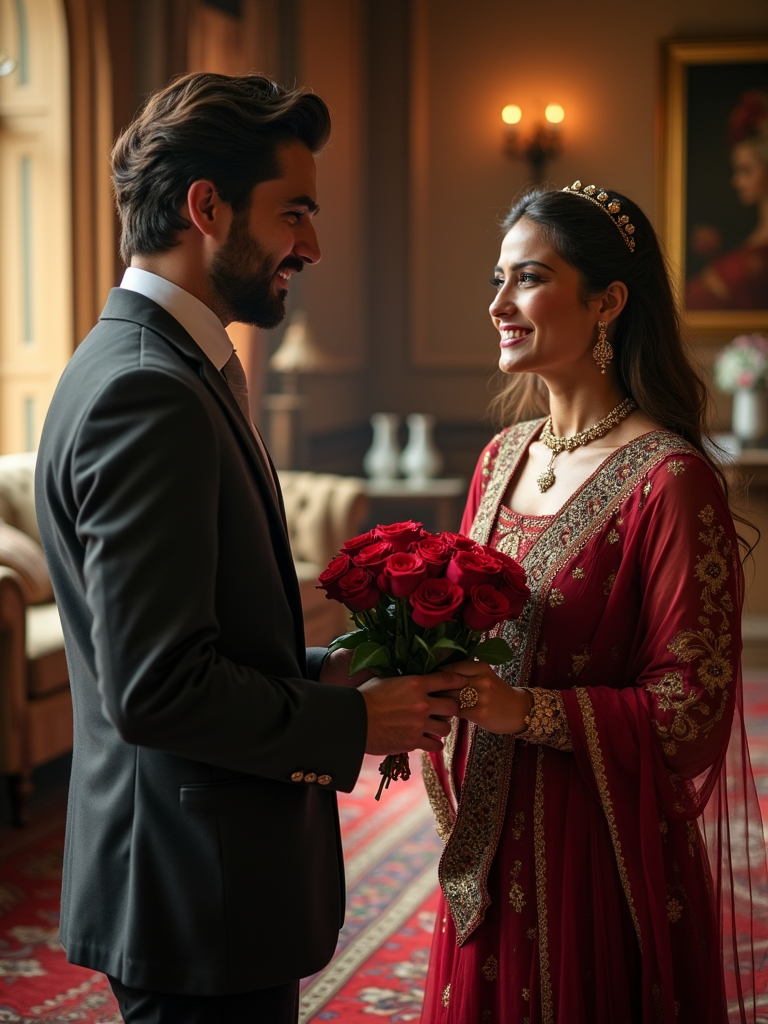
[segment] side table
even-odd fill
[[[428,503],[434,507],[436,532],[451,531],[458,530],[467,487],[466,481],[462,478],[456,477],[414,481],[406,479],[382,480],[365,480],[365,492],[374,511],[378,503],[385,503],[404,505],[410,500]]]

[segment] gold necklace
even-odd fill
[[[553,465],[557,455],[564,451],[571,451],[603,436],[622,421],[629,413],[637,407],[635,402],[631,397],[627,397],[604,417],[592,426],[569,437],[560,437],[553,434],[551,415],[545,423],[540,438],[543,444],[551,450],[552,454],[549,464],[546,469],[537,479],[537,484],[542,494],[555,483],[555,476],[553,470]]]

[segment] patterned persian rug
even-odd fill
[[[349,888],[347,918],[334,960],[324,971],[302,983],[300,1024],[372,1024],[376,1019],[392,1024],[419,1021],[436,905],[437,865],[441,848],[418,774],[408,783],[395,783],[377,804],[373,799],[379,780],[376,758],[367,758],[355,793],[339,797]],[[58,941],[57,923],[64,818],[62,806],[44,812],[25,830],[0,835],[0,1024],[120,1024],[120,1018],[105,976],[67,964]],[[768,824],[768,673],[750,672],[745,680],[745,704],[752,759],[764,820]]]

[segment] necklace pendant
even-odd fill
[[[537,484],[541,493],[543,493],[551,487],[555,482],[555,476],[551,467],[548,467],[541,475],[537,477]]]

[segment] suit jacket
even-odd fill
[[[333,955],[344,906],[344,882],[335,789],[350,791],[360,770],[366,735],[365,704],[357,690],[322,685],[316,680],[324,650],[305,651],[300,599],[281,507],[274,501],[262,456],[225,380],[178,322],[152,300],[130,291],[114,289],[98,324],[76,352],[56,389],[43,432],[37,464],[37,511],[65,635],[75,714],[73,767],[67,819],[61,933],[69,961],[109,973],[131,987],[191,994],[235,993],[282,983],[320,970]]]

